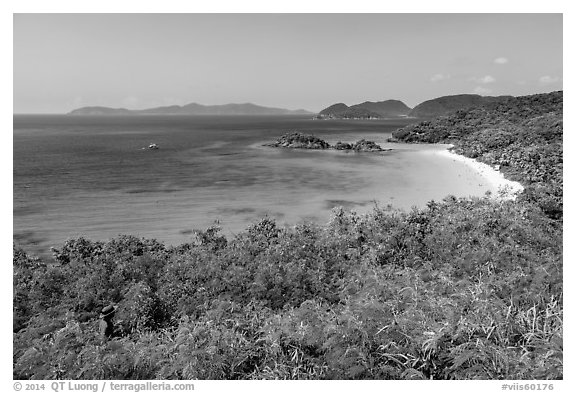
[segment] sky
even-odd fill
[[[183,105],[193,102],[208,105],[249,102],[265,106],[318,111],[339,101],[350,105],[366,101],[397,99],[412,107],[426,100],[446,95],[468,93],[487,95],[526,95],[563,89],[562,14],[13,14],[13,113],[64,113],[79,107],[96,105],[137,109],[166,105]]]

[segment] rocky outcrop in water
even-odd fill
[[[312,135],[308,135],[296,132],[282,135],[277,141],[265,146],[276,147],[292,148],[313,149],[327,149],[331,146],[325,141],[319,138]]]
[[[362,140],[355,142],[352,146],[352,150],[357,151],[382,151],[385,149],[382,149],[379,145],[372,141],[368,141],[363,139]]]
[[[336,143],[333,148],[337,150],[352,150],[352,144],[339,141],[339,142]]]
[[[293,132],[282,136],[276,141],[272,143],[263,145],[266,146],[280,148],[314,149],[330,149],[361,152],[372,152],[387,151],[392,149],[384,149],[374,142],[363,139],[354,143],[338,142],[333,146],[332,146],[327,142],[315,136],[304,134],[297,132]]]

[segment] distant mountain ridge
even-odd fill
[[[375,102],[366,101],[360,104],[349,106],[343,103],[334,104],[320,111],[316,118],[319,119],[368,119],[409,117],[414,118],[431,118],[448,115],[456,111],[489,104],[497,102],[503,102],[514,97],[512,96],[483,96],[476,94],[460,94],[440,97],[422,102],[412,109],[399,100],[390,100]]]
[[[499,102],[505,102],[514,96],[483,96],[476,94],[460,94],[440,97],[422,102],[413,108],[409,107],[401,101],[392,99],[375,102],[367,101],[362,103],[349,106],[343,103],[336,103],[320,111],[314,118],[318,119],[371,119],[411,117],[416,118],[431,118],[448,115],[457,111]],[[191,103],[183,106],[176,105],[150,108],[139,110],[131,110],[123,108],[114,108],[99,106],[88,106],[73,110],[67,115],[211,115],[216,116],[239,115],[311,115],[315,113],[303,109],[293,110],[260,106],[251,103],[216,105],[203,105],[196,103]]]
[[[298,110],[290,110],[286,109],[265,107],[249,103],[237,104],[213,105],[203,105],[195,103],[191,103],[183,106],[176,105],[159,107],[139,110],[131,110],[123,108],[112,108],[100,106],[89,106],[76,109],[68,113],[68,115],[212,115],[216,116],[243,115],[309,115],[314,113],[302,109]]]
[[[422,118],[430,118],[447,115],[459,110],[461,110],[505,100],[512,98],[512,96],[483,96],[475,94],[462,94],[456,95],[444,96],[422,102],[413,108],[407,115],[411,117]]]
[[[367,101],[363,103],[349,106],[343,103],[338,103],[330,106],[321,111],[316,118],[323,119],[337,118],[344,119],[365,119],[380,118],[401,117],[405,117],[412,110],[401,101],[397,100],[384,100],[386,101],[373,102]]]

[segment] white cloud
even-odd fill
[[[441,73],[433,75],[430,79],[431,82],[438,82],[444,80],[450,79],[450,75],[444,74],[439,74]]]
[[[539,78],[539,82],[543,84],[552,84],[557,82],[561,79],[558,77],[546,75]]]
[[[506,64],[510,61],[507,58],[503,57],[499,57],[495,59],[494,58],[494,63],[497,64]]]
[[[487,76],[480,77],[478,81],[483,84],[487,84],[495,82],[496,79],[490,75],[485,75]]]
[[[481,95],[486,95],[491,93],[492,91],[492,90],[481,86],[477,86],[474,90],[474,93]]]
[[[496,80],[493,76],[489,75],[485,75],[487,76],[477,77],[470,77],[469,80],[475,83],[480,84],[487,84],[495,82]]]

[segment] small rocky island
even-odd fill
[[[384,149],[374,142],[362,139],[354,143],[337,142],[336,144],[332,146],[327,142],[315,136],[296,132],[285,134],[272,143],[263,145],[266,146],[280,148],[313,149],[330,149],[361,152],[375,152],[388,151],[393,149]]]

